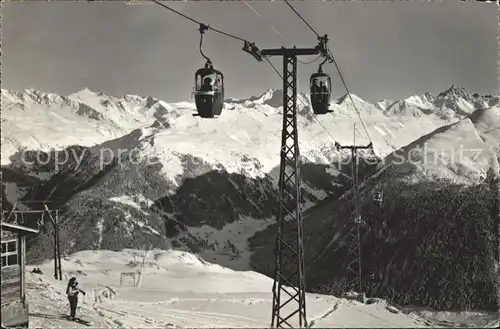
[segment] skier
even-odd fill
[[[77,282],[75,277],[71,277],[69,281],[67,287],[66,293],[70,304],[70,308],[71,312],[70,319],[75,322],[75,318],[78,301],[78,294],[80,291],[83,295],[87,294],[84,291],[77,287],[78,286],[78,282]]]

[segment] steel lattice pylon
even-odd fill
[[[361,228],[361,217],[358,215],[354,215],[354,218],[351,219],[349,225],[349,231],[348,238],[349,240],[347,258],[346,275],[346,279],[345,292],[351,291],[355,291],[362,294],[363,290],[361,276],[361,246],[360,242]]]
[[[336,142],[337,149],[349,149],[351,152],[351,159],[353,187],[353,193],[354,213],[353,217],[349,219],[348,228],[348,244],[347,261],[345,281],[345,293],[352,291],[358,292],[362,296],[364,297],[362,281],[361,245],[361,228],[364,224],[359,208],[358,187],[358,168],[357,151],[360,149],[372,149],[372,144],[371,143],[366,146],[358,146],[354,145],[348,146],[342,146]]]
[[[276,239],[276,264],[273,291],[273,302],[272,327],[280,328],[284,325],[293,328],[289,321],[293,316],[298,315],[298,327],[307,327],[305,300],[305,286],[304,253],[301,209],[299,148],[298,143],[296,103],[297,99],[297,87],[296,83],[297,77],[297,56],[284,54],[283,59],[283,119],[279,190],[280,205],[278,215],[278,231]],[[281,315],[285,307],[293,301],[297,302],[297,306],[286,310],[286,315]]]
[[[262,57],[273,56],[281,56],[283,60],[283,115],[282,138],[280,157],[279,196],[279,207],[277,219],[278,225],[278,230],[276,238],[275,257],[275,267],[273,291],[273,303],[271,327],[279,328],[285,327],[307,327],[306,317],[304,252],[301,209],[300,176],[299,170],[300,166],[297,119],[297,56],[321,55],[329,58],[326,45],[327,41],[327,35],[318,38],[320,43],[314,48],[296,48],[264,49],[259,52]],[[289,319],[298,314],[297,324],[291,324]],[[287,316],[281,316],[284,311]]]
[[[352,170],[353,188],[354,195],[353,199],[355,211],[353,218],[349,219],[348,246],[345,288],[345,292],[356,291],[361,294],[363,291],[361,275],[361,232],[362,218],[358,206],[358,193],[357,189],[358,185],[357,168],[357,149],[365,147],[353,146],[349,147],[351,151]]]

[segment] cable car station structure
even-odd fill
[[[259,49],[255,43],[209,26],[179,12],[157,0],[153,2],[191,21],[199,26],[200,38],[199,51],[206,61],[205,66],[195,71],[194,97],[198,116],[202,118],[214,118],[222,114],[224,103],[224,74],[215,68],[212,62],[202,50],[204,33],[209,30],[243,42],[242,50],[253,56],[259,63],[265,59],[283,80],[283,110],[282,133],[280,157],[278,226],[276,238],[272,315],[271,326],[275,328],[292,327],[307,327],[305,294],[306,290],[304,260],[304,253],[300,182],[300,156],[298,140],[297,109],[297,63],[300,56],[320,55],[317,58],[324,57],[324,61],[320,64],[317,72],[310,76],[310,99],[312,109],[315,115],[330,113],[329,107],[331,96],[331,80],[328,74],[323,72],[322,67],[326,61],[334,63],[361,122],[370,141],[369,148],[373,145],[371,139],[353,100],[338,66],[329,48],[327,35],[320,36],[296,10],[285,0],[284,1],[317,36],[318,44],[312,48],[283,47],[272,49]],[[267,57],[278,56],[283,60],[282,75]],[[360,251],[359,234],[352,250]],[[358,266],[358,281],[361,290],[361,267]],[[298,315],[298,323],[291,324],[289,320]],[[364,147],[348,146],[354,155],[358,148]],[[358,253],[348,253],[353,257],[357,257]],[[355,190],[357,182],[353,176]],[[358,170],[353,166],[353,172]],[[381,203],[381,194],[377,194],[380,198]],[[338,148],[342,148],[335,142]]]
[[[12,209],[8,211],[2,211],[2,222],[9,223],[16,225],[26,225],[30,228],[35,228],[38,230],[43,227],[44,227],[45,219],[49,219],[53,230],[53,245],[54,267],[54,278],[57,280],[62,280],[61,252],[60,243],[60,232],[59,209],[49,209],[50,200],[37,201],[33,200],[29,201],[25,201],[19,202],[15,202]],[[21,204],[28,205],[35,205],[23,210],[17,206]]]

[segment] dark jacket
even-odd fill
[[[79,288],[77,287],[78,283],[75,278],[72,278],[68,283],[66,291],[68,298],[77,298],[79,293],[80,292],[85,295],[85,292]]]

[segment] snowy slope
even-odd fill
[[[384,99],[376,102],[375,105],[381,110],[385,110],[392,104],[396,102],[394,100]]]
[[[391,104],[386,107],[385,112],[387,115],[408,116],[414,116],[418,117],[422,116],[426,113],[432,113],[434,105],[432,103],[425,94],[422,96],[412,96],[404,100],[399,101]]]
[[[500,168],[499,164],[500,154],[500,107],[495,106],[489,109],[478,109],[465,119],[448,126],[444,126],[389,155],[380,166],[391,164],[396,171],[402,172],[416,168],[430,178],[437,179],[446,179],[463,183],[480,181],[486,177],[487,172],[491,168],[497,173]]]
[[[500,320],[495,320],[497,321],[494,321],[487,325],[486,328],[499,328],[500,326]]]
[[[82,251],[65,257],[62,264],[65,281],[55,281],[51,276],[52,264],[49,260],[39,266],[44,275],[29,274],[27,299],[30,304],[30,327],[63,328],[70,324],[59,317],[67,312],[67,301],[64,295],[65,285],[70,276],[75,276],[87,295],[81,297],[78,315],[92,322],[93,326],[132,328],[147,327],[264,328],[269,327],[272,304],[272,280],[256,272],[238,272],[202,261],[199,257],[185,252],[154,250],[147,252],[139,250],[124,250],[120,252],[102,251]],[[431,322],[411,314],[405,314],[381,300],[369,305],[328,296],[307,294],[308,319],[310,327],[431,327]],[[137,287],[133,286],[132,279],[126,280],[120,285],[120,273],[140,270],[141,276]],[[293,317],[290,322],[294,325],[297,318]]]

